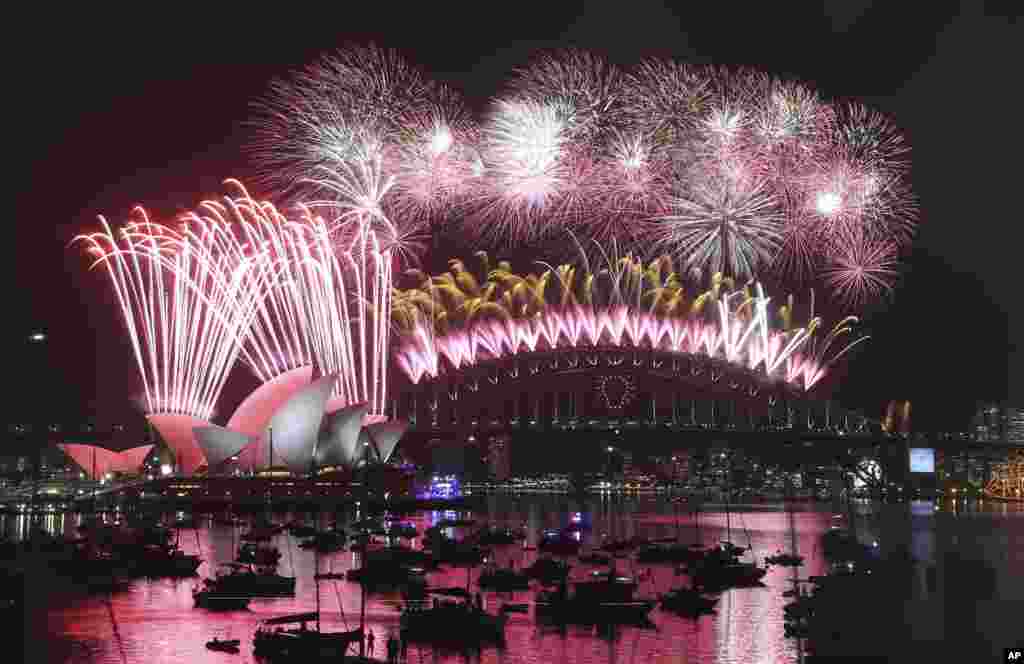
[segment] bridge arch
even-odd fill
[[[779,380],[721,359],[655,349],[599,346],[595,347],[547,349],[484,361],[413,383],[401,375],[393,383],[396,414],[409,420],[413,431],[458,430],[528,426],[552,427],[571,426],[615,427],[628,423],[675,427],[753,431],[785,430],[877,433],[881,424]]]

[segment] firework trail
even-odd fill
[[[390,287],[393,244],[383,245],[380,237],[389,237],[394,228],[373,202],[364,198],[349,204],[321,204],[335,214],[328,222],[310,206],[299,206],[299,217],[289,220],[270,203],[254,201],[240,182],[230,181],[241,194],[218,201],[207,201],[189,217],[198,223],[235,228],[236,252],[257,246],[270,258],[262,266],[273,286],[258,303],[240,356],[262,382],[267,382],[291,369],[314,364],[327,374],[339,373],[333,396],[347,403],[368,402],[372,415],[382,415],[386,399],[387,376],[388,318],[378,313],[390,311]]]
[[[104,267],[116,295],[144,388],[147,414],[187,415],[201,419],[209,419],[229,373],[242,348],[245,335],[271,283],[272,273],[266,267],[266,254],[245,250],[229,226],[220,223],[199,221],[183,224],[179,231],[151,222],[142,208],[136,209],[139,220],[115,232],[101,216],[103,231],[75,238],[86,243],[88,252],[96,258],[92,268]]]

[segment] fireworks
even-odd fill
[[[887,118],[860,105],[833,105],[808,86],[763,74],[650,60],[626,72],[581,51],[547,54],[518,72],[477,123],[455,91],[431,81],[395,52],[371,47],[343,50],[274,85],[256,113],[254,152],[267,181],[296,211],[253,200],[239,184],[240,195],[204,203],[173,230],[145,217],[115,232],[102,220],[103,231],[80,238],[110,277],[144,385],[148,413],[208,420],[233,364],[240,359],[263,382],[308,365],[339,376],[334,397],[346,403],[367,402],[371,416],[384,415],[392,324],[402,332],[395,362],[415,381],[481,361],[533,350],[602,345],[640,347],[718,358],[809,389],[820,381],[831,363],[859,341],[843,346],[856,319],[846,319],[822,337],[813,312],[803,327],[792,326],[792,303],[773,313],[756,277],[821,278],[841,305],[855,307],[887,293],[897,275],[898,260],[915,230],[917,206],[907,184],[908,148]],[[567,264],[520,276],[503,262],[476,275],[456,261],[448,275],[420,276],[416,289],[392,291],[393,265],[417,257],[422,237],[456,219],[467,234],[503,245],[528,244],[561,232],[605,261],[600,270]],[[704,286],[689,294],[674,267]]]
[[[147,412],[208,418],[235,361],[240,358],[263,383],[298,367],[315,365],[328,374],[339,373],[334,396],[343,403],[368,402],[371,414],[383,415],[386,400],[392,249],[378,238],[378,225],[387,231],[389,224],[357,203],[341,210],[330,224],[308,207],[299,208],[302,216],[289,220],[270,203],[253,201],[240,183],[234,182],[242,195],[206,202],[185,218],[180,232],[143,220],[115,233],[103,221],[105,232],[82,237],[107,271],[120,304],[146,391]]]
[[[486,215],[494,220],[494,226],[490,230],[519,241],[537,234],[532,222],[538,219],[546,204],[561,194],[567,176],[564,151],[566,125],[557,108],[552,105],[529,101],[502,101],[497,103],[493,116],[485,131],[485,163],[488,168],[488,179],[493,199],[488,205]]]
[[[852,242],[841,247],[832,258],[832,262],[825,272],[826,283],[836,294],[839,299],[850,306],[858,306],[892,291],[891,283],[896,277],[897,253],[896,248],[892,243],[884,241],[861,240]]]
[[[649,60],[624,71],[582,51],[547,52],[515,73],[478,125],[454,92],[432,82],[393,52],[368,48],[345,50],[275,86],[258,124],[257,156],[283,189],[360,202],[363,214],[392,219],[391,235],[403,248],[424,229],[457,218],[463,230],[493,245],[524,245],[568,231],[581,238],[651,247],[655,256],[667,252],[693,272],[722,272],[739,279],[765,275],[780,279],[830,278],[835,255],[850,254],[862,237],[891,245],[898,256],[913,235],[917,214],[907,185],[908,147],[887,117],[857,104],[832,104],[807,85],[758,72]],[[875,277],[891,283],[892,274],[876,272]]]
[[[395,51],[368,47],[343,50],[324,58],[291,78],[275,82],[267,99],[260,104],[254,123],[256,130],[253,152],[264,169],[266,182],[295,201],[307,201],[327,195],[335,201],[364,204],[403,224],[399,237],[420,230],[445,214],[480,170],[475,127],[460,98],[452,90],[428,80]]]
[[[142,209],[136,209],[140,219],[115,233],[101,216],[102,232],[79,237],[96,259],[92,267],[104,267],[115,292],[144,387],[147,414],[186,415],[201,419],[209,419],[228,375],[242,347],[242,342],[269,286],[265,253],[247,253],[229,226],[211,221],[182,225],[180,232],[150,221]]]
[[[385,406],[387,377],[386,373],[389,324],[385,313],[390,309],[392,247],[380,240],[380,232],[387,238],[392,227],[373,205],[358,201],[332,209],[338,214],[337,221],[329,223],[307,206],[301,206],[299,217],[290,221],[270,203],[253,201],[239,182],[240,196],[202,204],[209,220],[238,229],[238,237],[248,245],[263,247],[272,260],[267,263],[275,272],[274,286],[260,303],[243,347],[242,359],[264,383],[294,368],[314,364],[327,374],[339,373],[334,395],[346,404],[368,402],[371,414],[381,415]]]
[[[667,258],[647,264],[630,256],[616,257],[612,254],[598,274],[568,264],[549,268],[542,274],[516,275],[506,266],[489,272],[489,278],[481,285],[459,261],[452,261],[454,271],[425,280],[420,287],[396,292],[393,315],[402,337],[395,355],[397,364],[414,383],[440,375],[447,368],[458,370],[478,363],[545,349],[581,349],[599,347],[656,349],[667,353],[716,358],[809,391],[826,375],[829,366],[866,336],[842,347],[839,340],[851,333],[855,318],[844,319],[821,340],[815,335],[823,322],[812,314],[804,327],[792,326],[792,300],[773,314],[760,284],[737,289],[731,280],[717,275],[710,289],[689,297]]]
[[[682,256],[689,267],[712,272],[726,272],[739,278],[750,278],[772,262],[780,246],[783,217],[779,212],[776,200],[764,183],[745,179],[726,172],[707,173],[701,180],[691,184],[687,192],[673,201],[674,211],[660,219],[652,234],[659,248]]]

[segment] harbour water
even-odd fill
[[[877,598],[877,609],[893,616],[891,634],[877,634],[878,654],[907,656],[943,653],[979,662],[998,661],[1003,648],[1020,643],[1024,598],[1024,506],[1004,503],[965,503],[918,501],[883,505],[864,502],[854,506],[860,541],[909,550],[920,563],[905,587],[893,587],[891,596]],[[247,611],[216,613],[194,608],[191,592],[197,578],[136,580],[115,591],[95,594],[59,582],[35,580],[28,590],[28,661],[58,664],[73,662],[194,664],[226,661],[253,662],[252,636],[261,619],[314,610],[316,603],[315,563],[324,571],[344,571],[358,564],[357,554],[345,552],[315,556],[285,532],[272,543],[282,551],[279,573],[297,576],[295,598],[253,600]],[[761,588],[734,589],[723,593],[714,614],[690,620],[655,608],[651,615],[654,628],[621,627],[609,635],[574,627],[562,632],[539,626],[530,613],[510,615],[504,650],[486,648],[478,653],[446,653],[410,645],[407,661],[510,663],[692,662],[698,664],[784,663],[801,661],[801,644],[784,636],[783,592],[792,587],[793,569],[772,567]],[[585,549],[609,539],[674,537],[711,546],[726,538],[727,524],[736,545],[750,546],[758,558],[791,548],[790,519],[782,503],[733,504],[728,515],[718,506],[706,505],[699,515],[654,497],[593,497],[577,499],[566,496],[498,495],[484,499],[485,509],[470,516],[478,522],[527,528],[532,545],[542,530],[578,523]],[[807,560],[797,573],[803,578],[828,572],[819,544],[820,535],[847,509],[840,505],[801,503],[793,506],[797,551]],[[205,558],[198,574],[210,576],[217,564],[234,560],[241,529],[204,520],[193,530],[181,530],[181,548]],[[361,597],[359,585],[344,581],[319,582],[323,629],[340,630],[358,625]],[[367,596],[365,625],[376,634],[376,657],[383,660],[386,638],[397,629],[401,596],[397,593]],[[639,565],[629,557],[616,560],[618,570],[640,581],[639,595],[652,597],[687,581],[669,565]],[[479,569],[443,568],[427,577],[431,586],[466,586],[467,576],[474,592]],[[493,549],[496,564],[528,565],[538,554],[518,544]],[[533,591],[512,594],[483,592],[485,607],[495,612],[505,602],[532,602]],[[82,516],[70,514],[47,516],[47,528],[73,535]],[[240,655],[208,651],[203,644],[214,637],[241,639]],[[0,537],[20,537],[26,529],[25,517],[5,515],[0,522]],[[407,518],[421,531],[442,519],[465,514],[422,512]],[[574,563],[572,576],[579,579],[596,568]],[[972,585],[971,569],[990,577],[991,587],[981,581]],[[283,522],[304,515],[276,514],[273,520]],[[334,522],[334,515],[321,514],[320,524]]]

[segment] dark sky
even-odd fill
[[[42,402],[48,418],[72,422],[83,416],[105,421],[128,419],[138,384],[110,297],[98,274],[87,274],[84,256],[66,245],[76,233],[94,228],[97,213],[121,221],[136,202],[160,215],[183,211],[202,198],[221,195],[224,177],[245,176],[249,168],[243,151],[250,102],[265,92],[267,81],[355,39],[398,48],[435,77],[459,87],[477,106],[485,103],[511,69],[542,48],[578,45],[626,65],[650,54],[695,61],[750,65],[813,82],[828,97],[856,97],[893,115],[913,145],[913,182],[922,206],[921,229],[893,304],[872,313],[868,322],[874,338],[844,371],[838,395],[843,404],[876,413],[889,398],[911,399],[918,427],[962,427],[976,400],[1011,398],[1024,406],[1024,346],[1011,353],[1024,328],[1018,262],[1021,216],[1016,200],[1020,176],[1020,66],[1024,58],[1019,2],[930,3],[910,14],[910,4],[856,0],[828,3],[767,3],[758,11],[736,3],[703,3],[700,14],[640,0],[603,2],[471,3],[467,8],[410,10],[384,2],[379,17],[327,12],[294,2],[263,14],[253,8],[224,15],[166,4],[163,11],[73,13],[62,9],[23,18],[5,43],[8,170],[15,196],[9,245],[8,345],[13,379],[5,404],[7,422],[24,420]],[[24,344],[25,334],[40,326],[50,333],[46,349]],[[241,394],[242,379],[230,383],[224,410]]]

